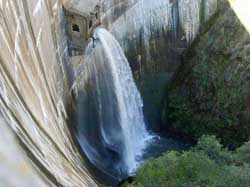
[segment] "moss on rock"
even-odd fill
[[[175,129],[197,139],[204,134],[212,134],[221,138],[223,143],[230,146],[235,147],[239,145],[243,142],[249,140],[250,136],[250,42],[250,35],[246,30],[238,19],[229,5],[224,3],[221,9],[208,23],[205,27],[204,31],[194,42],[184,55],[182,65],[179,69],[171,85],[168,89],[162,116],[166,128]]]

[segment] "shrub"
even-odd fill
[[[215,136],[211,136],[203,135],[199,140],[197,144],[193,149],[194,151],[199,152],[200,152],[206,155],[211,159],[215,161],[220,164],[228,163],[232,161],[233,157],[231,152],[226,148],[223,148],[222,144],[217,140]]]
[[[124,186],[129,187],[249,187],[250,181],[250,167],[249,163],[250,143],[247,143],[234,152],[229,151],[223,147],[215,137],[216,136],[202,136],[197,145],[192,150],[181,153],[173,151],[166,153],[160,157],[153,159],[151,159],[142,166],[138,171],[132,184],[125,183]],[[236,162],[232,162],[233,158],[237,158],[244,163],[241,165],[237,165]]]

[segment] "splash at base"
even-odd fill
[[[86,50],[82,74],[77,85],[81,85],[81,91],[78,95],[78,100],[76,120],[76,128],[77,138],[84,152],[92,164],[93,164],[99,169],[113,176],[119,180],[133,173],[141,161],[140,157],[147,144],[151,138],[146,129],[142,109],[143,105],[141,97],[135,84],[129,64],[120,46],[113,36],[109,32],[102,28],[98,28],[95,33],[95,44],[91,41]]]

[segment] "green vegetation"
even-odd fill
[[[168,85],[162,111],[162,121],[165,128],[176,133],[184,134],[198,141],[197,145],[190,149],[189,151],[179,152],[174,151],[168,152],[157,158],[151,159],[142,166],[138,171],[132,183],[124,183],[122,187],[250,187],[250,181],[250,75],[250,35],[238,19],[226,1],[218,1],[219,11],[205,24],[206,11],[205,8],[206,0],[201,0],[201,7],[200,19],[202,27],[201,33],[184,53],[181,65],[174,77],[173,81]],[[217,136],[221,141],[216,140]]]
[[[200,137],[205,133],[211,135],[215,135],[221,139],[223,144],[234,149],[250,139],[250,81],[249,77],[250,55],[250,46],[249,48],[250,35],[243,26],[234,13],[230,6],[224,3],[222,7],[224,6],[223,11],[218,13],[208,22],[200,36],[193,43],[183,56],[183,64],[179,69],[172,84],[168,88],[162,115],[163,122],[166,128],[181,132],[197,140]]]
[[[242,25],[226,1],[220,1],[218,6],[220,10],[205,24],[205,0],[201,1],[201,12],[200,17],[202,28],[201,33],[184,53],[182,60],[182,64],[175,75],[173,80],[167,88],[164,102],[162,110],[162,121],[165,128],[188,136],[198,141],[197,145],[188,151],[180,152],[173,151],[168,152],[157,158],[151,159],[142,166],[138,171],[132,183],[125,183],[122,187],[248,187],[250,183],[250,142],[246,142],[250,139],[250,47],[250,35]],[[219,138],[220,142],[215,138]]]
[[[140,168],[134,180],[131,184],[125,183],[122,187],[249,187],[250,181],[250,143],[247,143],[234,152],[229,151],[222,146],[216,139],[214,136],[202,136],[197,145],[192,149],[183,153],[175,152],[174,151],[166,153],[160,157],[155,159],[151,159]]]

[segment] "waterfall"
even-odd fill
[[[76,129],[77,133],[77,138],[83,150],[90,162],[103,171],[109,173],[117,178],[121,178],[130,174],[137,168],[140,162],[140,158],[150,136],[146,130],[142,109],[143,105],[141,97],[133,79],[132,73],[127,60],[119,44],[116,40],[109,32],[99,27],[94,33],[96,40],[89,43],[85,53],[85,57],[82,75],[80,81],[82,86],[81,93],[78,93],[77,125]]]

